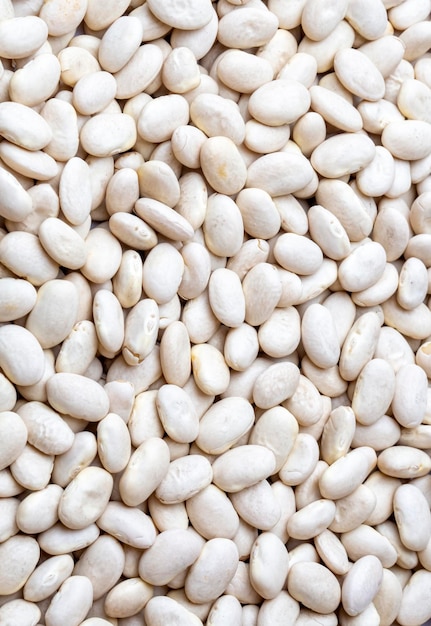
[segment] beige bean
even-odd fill
[[[403,626],[408,626],[409,624],[422,622],[430,618],[431,612],[431,607],[428,598],[424,592],[428,587],[430,582],[429,572],[421,568],[413,574],[404,588],[401,601],[401,605],[397,617],[398,622]],[[422,602],[419,598],[423,598]]]
[[[276,597],[281,591],[286,581],[289,564],[289,559],[286,547],[282,542],[274,533],[264,532],[256,540],[253,545],[250,556],[250,581],[257,592],[265,599],[271,599]]]
[[[139,561],[139,574],[142,579],[148,583],[152,584],[161,585],[168,583],[179,574],[187,569],[198,558],[202,545],[197,536],[184,529],[176,528],[175,529],[162,531],[156,538],[155,542],[141,557]]]
[[[121,262],[117,272],[113,278],[113,291],[116,296],[124,308],[130,308],[137,304],[142,294],[142,281],[143,265],[142,260],[136,249],[130,249],[123,253]]]
[[[144,106],[139,116],[137,123],[137,129],[139,134],[144,140],[156,143],[170,139],[174,130],[181,125],[186,125],[189,120],[189,106],[184,97],[178,94],[171,94],[151,100]]]
[[[141,363],[150,353],[153,349],[155,345],[159,328],[159,310],[156,302],[149,298],[145,298],[136,304],[128,313],[125,323],[123,341],[119,342],[122,347],[122,354],[126,362],[130,365],[135,365]],[[117,328],[123,326],[117,322]],[[113,329],[109,330],[112,334]]]
[[[342,225],[351,241],[360,241],[369,235],[372,229],[372,222],[364,206],[359,199],[350,186],[341,180],[329,179],[322,179],[319,184],[316,195],[316,199],[318,203],[337,217]]]
[[[110,412],[97,424],[97,444],[99,457],[104,468],[109,472],[113,474],[124,470],[129,461],[131,450],[131,444],[129,432],[123,419],[117,414]]]
[[[30,151],[8,142],[4,140],[0,146],[0,155],[3,161],[12,169],[22,175],[39,180],[48,180],[54,177],[58,174],[58,165],[52,157],[43,151]]]
[[[221,352],[213,346],[209,344],[200,343],[193,346],[191,350],[191,357],[192,371],[195,382],[202,391],[210,395],[219,395],[225,391],[229,385],[230,375],[229,369]]]
[[[133,453],[129,460],[126,468],[120,480],[119,487],[120,493],[123,500],[128,506],[136,506],[145,501],[158,486],[167,473],[169,466],[169,450],[163,440],[159,438],[152,437],[142,442]],[[141,476],[146,476],[144,481]]]
[[[397,489],[394,495],[394,514],[401,540],[405,547],[411,550],[417,551],[424,550],[429,541],[431,534],[431,515],[429,511],[429,507],[425,497],[420,490],[410,484],[404,484]]]
[[[81,130],[80,139],[83,147],[88,154],[99,157],[105,157],[114,155],[128,150],[135,144],[137,136],[136,127],[133,119],[126,114],[98,113],[84,124]]]
[[[26,321],[26,327],[37,339],[42,347],[46,349],[55,346],[65,339],[72,329],[76,320],[78,309],[78,292],[73,284],[58,280],[52,280],[45,283],[39,289],[36,302]]]
[[[113,486],[113,481],[112,477],[106,470],[96,467],[87,467],[80,471],[77,475],[69,484],[66,488],[60,499],[58,511],[60,521],[69,528],[74,529],[82,529],[88,526],[97,520],[104,511],[110,498]]]
[[[119,502],[110,501],[101,516],[97,521],[97,526],[122,542],[134,547],[142,549],[147,548],[154,543],[155,537],[155,527],[150,517],[137,508],[130,508]]]
[[[399,446],[388,447],[380,453],[377,464],[380,471],[389,476],[400,478],[413,478],[423,476],[428,473],[431,463],[428,456],[424,451],[406,446]]]
[[[189,570],[185,582],[185,591],[188,597],[192,602],[201,603],[215,599],[223,593],[235,574],[238,564],[238,551],[233,541],[225,538],[220,537],[207,541],[200,553],[198,557]]]
[[[180,28],[174,28],[171,34],[170,42],[173,48],[184,46],[190,49],[193,53],[196,59],[199,60],[204,57],[211,48],[215,41],[217,35],[218,17],[216,12],[212,11],[211,17],[208,23],[199,28],[191,30],[184,30]]]
[[[381,325],[378,315],[374,312],[370,311],[359,317],[354,324],[348,334],[342,348],[339,365],[341,374],[345,380],[355,380],[366,363],[371,360],[378,340]]]
[[[223,537],[233,539],[237,532],[239,527],[239,518],[232,504],[225,493],[213,484],[210,484],[194,496],[188,499],[186,505],[187,513],[194,529],[207,540],[219,537]]]
[[[46,622],[48,626],[54,626],[58,619],[67,619],[72,623],[80,623],[87,614],[91,607],[93,599],[93,588],[89,579],[84,576],[71,576],[64,581],[59,589],[53,597],[46,612]],[[76,601],[79,597],[79,602]]]
[[[28,442],[35,447],[46,454],[52,454],[57,455],[66,452],[72,445],[74,438],[73,432],[63,420],[60,415],[41,402],[28,402],[20,406],[17,411],[26,426],[28,435]]]
[[[13,59],[24,58],[29,56],[41,47],[46,40],[48,35],[48,27],[44,20],[34,15],[28,15],[24,17],[12,17],[8,20],[2,19],[1,33],[2,45],[0,51],[2,57]]]
[[[218,35],[219,41],[228,48],[235,48],[245,49],[262,46],[268,42],[276,32],[278,25],[278,21],[275,15],[270,12],[263,12],[253,8],[246,8],[246,12],[241,12],[233,11],[223,16],[219,22]]]
[[[59,522],[49,529],[38,536],[39,545],[47,554],[54,555],[64,555],[70,552],[83,549],[94,542],[101,532],[95,523],[81,530],[72,530],[65,527]]]
[[[326,529],[333,522],[335,514],[336,508],[335,504],[329,500],[319,499],[308,504],[292,515],[287,522],[287,531],[289,536],[298,539],[309,539],[318,535]]]
[[[14,593],[22,588],[35,568],[40,556],[40,549],[38,543],[34,538],[23,535],[18,535],[8,539],[0,545],[0,551],[1,556],[0,575],[0,588],[3,595],[9,595]]]
[[[314,543],[320,557],[326,566],[336,575],[341,575],[346,574],[350,566],[346,550],[336,534],[327,529],[314,537]]]
[[[283,404],[295,417],[301,426],[310,426],[316,423],[320,420],[324,409],[322,399],[315,385],[307,378],[300,373],[300,379],[297,387],[293,395],[289,398]]]
[[[49,558],[39,565],[35,569],[26,582],[23,589],[24,599],[31,602],[38,602],[50,596],[57,591],[61,584],[72,574],[74,563],[72,558],[69,554],[65,554]]]
[[[431,135],[426,122],[418,120],[405,120],[398,122],[390,122],[385,128],[382,133],[382,143],[391,153],[395,157],[407,160],[414,160],[423,158],[428,154],[431,141]]]
[[[232,493],[229,496],[239,516],[250,525],[258,529],[265,530],[271,530],[281,517],[281,507],[272,490],[267,480],[263,480],[253,485],[238,492]]]
[[[179,626],[202,626],[203,622],[194,614],[175,600],[167,596],[155,596],[149,600],[144,609],[145,622],[150,626],[162,626],[173,619]]]
[[[322,459],[331,464],[348,453],[349,449],[354,437],[356,424],[355,415],[351,407],[347,406],[339,406],[332,411],[324,427],[320,445]]]
[[[119,579],[125,567],[125,556],[123,547],[119,541],[108,535],[101,535],[82,553],[73,570],[74,575],[86,576],[91,581],[93,588],[93,597],[95,601],[104,596],[108,590],[112,588]]]
[[[372,162],[375,155],[375,145],[366,135],[351,133],[341,133],[331,137],[315,148],[311,156],[311,163],[318,173],[327,178],[338,178],[361,170]],[[351,157],[354,152],[355,158]]]
[[[352,93],[363,99],[371,101],[377,101],[383,98],[385,91],[384,78],[371,60],[364,54],[358,50],[351,48],[345,48],[336,53],[334,59],[334,67],[337,77],[344,86]]]
[[[61,413],[69,414],[71,416],[92,421],[99,421],[108,413],[109,407],[109,400],[106,393],[98,383],[81,375],[70,373],[58,373],[53,375],[47,383],[47,392],[49,402],[53,408]]]
[[[247,272],[242,284],[245,300],[246,311],[245,314],[245,321],[251,325],[256,326],[266,322],[273,312],[279,300],[281,293],[281,283],[275,266],[268,263],[258,263]]]
[[[312,2],[305,5],[301,17],[301,24],[306,36],[313,40],[319,41],[327,37],[344,17],[349,3],[345,2],[340,3],[334,2],[327,6],[325,12],[318,2]]]
[[[364,485],[360,485],[349,495],[336,501],[336,511],[334,519],[329,528],[334,532],[347,532],[354,529],[360,524],[365,521],[375,508],[376,504],[376,497],[372,491]]]
[[[218,268],[212,273],[208,284],[209,292],[209,302],[214,314],[220,322],[231,328],[237,327],[244,322],[245,314],[245,300],[240,280],[237,274],[231,270],[224,268]]]
[[[104,604],[105,612],[111,617],[117,618],[128,617],[141,611],[153,595],[153,588],[139,578],[130,578],[120,582],[108,592]]]
[[[36,303],[37,293],[32,284],[25,280],[6,277],[0,280],[0,297],[1,301],[0,308],[0,320],[3,322],[13,321],[28,314]]]
[[[197,413],[191,399],[188,395],[182,388],[175,385],[163,385],[158,391],[156,403],[159,416],[166,433],[175,441],[182,443],[189,443],[195,440],[198,434],[199,428],[199,421]]]
[[[52,137],[52,132],[46,121],[35,111],[29,107],[19,103],[9,102],[2,102],[0,106],[0,134],[9,141],[27,150],[39,150],[45,147],[50,141]]]
[[[3,168],[0,171],[0,179],[4,192],[0,201],[0,215],[9,220],[19,222],[30,215],[32,208],[32,200],[30,195],[23,187],[17,178],[10,172]]]
[[[314,84],[310,89],[311,103],[311,108],[323,117],[327,122],[340,129],[346,132],[356,132],[362,129],[363,123],[359,112],[348,102],[343,97],[328,89]]]
[[[193,229],[190,223],[173,209],[164,203],[152,198],[139,198],[135,204],[136,213],[146,222],[156,230],[170,239],[176,240],[189,240],[193,235]]]
[[[383,573],[383,568],[378,558],[373,555],[366,555],[354,563],[345,577],[342,585],[341,596],[342,604],[344,609],[348,615],[355,616],[359,615],[371,602],[379,590],[382,581]],[[363,590],[359,594],[358,590]]]
[[[292,306],[277,307],[269,317],[259,328],[258,333],[258,338],[260,347],[267,355],[274,357],[284,357],[293,353],[299,343],[300,337],[300,319],[296,309]],[[297,275],[291,273],[292,277]],[[278,337],[277,342],[274,337]]]
[[[338,606],[341,596],[341,592],[339,584],[334,574],[329,570],[323,566],[317,563],[298,563],[294,564],[290,567],[287,582],[287,590],[295,599],[307,607],[319,613],[329,613],[335,610]]]
[[[0,468],[4,469],[15,461],[23,451],[27,441],[27,429],[25,424],[19,414],[9,411],[2,411],[0,414],[0,432],[2,436],[1,440],[3,443],[0,450]]]
[[[307,308],[302,318],[301,331],[305,351],[308,356],[318,367],[325,368],[331,367],[338,362],[340,354],[340,349],[334,321],[330,311],[322,305],[316,303]]]
[[[259,349],[258,335],[255,328],[245,323],[237,327],[230,329],[227,333],[223,349],[224,358],[229,367],[237,371],[244,371],[250,366],[257,356]]]
[[[9,324],[5,324],[0,329],[0,364],[4,373],[12,383],[20,385],[32,385],[38,382],[42,378],[44,370],[44,358],[42,348],[37,338],[26,329],[17,325]]]
[[[213,473],[212,468],[208,460],[203,455],[192,455],[178,458],[170,463],[169,469],[156,490],[156,495],[161,502],[166,503],[175,503],[184,501],[193,496],[209,484],[212,480]]]
[[[377,557],[381,562],[384,567],[392,567],[398,559],[397,552],[392,544],[386,536],[381,534],[375,529],[367,525],[360,525],[355,529],[342,534],[340,538],[345,548],[350,559],[355,562],[363,557],[371,554]]]
[[[241,445],[225,452],[215,460],[212,467],[213,471],[213,481],[219,488],[231,493],[236,493],[253,485],[273,474],[275,466],[275,455],[267,448],[260,445]]]
[[[182,386],[186,382],[190,375],[191,369],[190,341],[186,327],[183,322],[175,321],[170,324],[164,332],[160,344],[160,354],[161,366],[166,383]]]
[[[319,486],[323,497],[333,499],[338,499],[347,496],[357,488],[374,468],[376,464],[377,458],[375,451],[371,448],[364,446],[353,450],[333,463],[323,474],[319,482]]]
[[[333,68],[335,54],[339,50],[352,47],[355,36],[354,30],[345,20],[341,20],[328,36],[320,41],[314,41],[305,36],[298,45],[298,52],[302,52],[310,54],[315,57],[317,64],[317,69],[318,73],[323,73]]]
[[[55,55],[50,53],[44,53],[36,56],[21,68],[15,71],[10,81],[9,90],[11,100],[32,107],[41,104],[52,96],[58,88],[61,71],[60,63]]]
[[[282,196],[293,193],[306,186],[312,180],[312,170],[309,162],[303,155],[298,152],[274,152],[260,157],[253,162],[248,169],[246,187],[261,188],[272,196]]]
[[[354,394],[352,400],[352,408],[358,421],[365,426],[373,424],[386,413],[393,399],[396,387],[396,381],[392,366],[382,359],[371,359],[363,368],[356,383]]]
[[[207,209],[203,225],[203,229],[206,245],[212,253],[222,257],[227,256],[232,257],[239,251],[243,242],[243,222],[239,209],[232,199],[228,196],[223,194],[213,194],[208,199]],[[222,223],[227,223],[229,227],[221,226]]]
[[[98,342],[95,328],[93,323],[88,320],[83,320],[76,323],[69,334],[64,340],[62,344],[56,359],[55,366],[56,372],[67,372],[79,374],[83,374],[97,354]]]
[[[271,366],[264,372],[257,377],[253,387],[253,400],[256,406],[265,409],[269,409],[281,403],[293,395],[299,383],[300,372],[296,365],[292,363],[285,363],[281,362]]]
[[[201,148],[200,153],[201,168],[208,182],[215,191],[222,194],[231,195],[238,192],[244,187],[247,177],[246,165],[233,141],[227,137],[221,136],[215,136],[207,139]]]
[[[108,28],[101,39],[98,54],[98,59],[102,68],[108,72],[114,73],[119,71],[130,59],[138,48],[142,41],[143,33],[143,29],[140,20],[132,15],[122,16],[115,20]]]
[[[272,81],[266,83],[253,92],[248,103],[248,109],[253,118],[262,123],[271,126],[279,126],[294,122],[307,112],[310,105],[310,96],[304,86],[298,81],[291,79],[281,79]],[[287,101],[289,106],[284,106]]]
[[[304,481],[313,471],[318,461],[318,446],[316,440],[311,435],[304,433],[299,433],[296,438],[293,447],[279,473],[280,478],[284,484],[292,486],[298,485]]]
[[[50,484],[43,489],[31,493],[22,500],[18,508],[16,520],[20,530],[28,534],[33,534],[43,532],[53,526],[58,520],[58,505],[63,492],[62,488],[54,484]]]
[[[245,399],[240,397],[229,397],[215,402],[205,413],[200,420],[199,425],[199,431],[196,441],[197,445],[205,452],[209,454],[221,454],[227,450],[243,437],[252,427],[254,420],[254,415],[251,404]],[[235,420],[232,420],[232,415],[236,416]]]

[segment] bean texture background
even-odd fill
[[[366,626],[423,626],[431,620],[431,0],[48,0],[0,0],[0,626]]]

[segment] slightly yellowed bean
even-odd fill
[[[193,346],[191,350],[191,360],[193,376],[198,387],[205,393],[212,395],[219,395],[227,389],[230,379],[230,372],[222,354],[218,349],[209,344],[200,343]]]

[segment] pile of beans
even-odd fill
[[[431,0],[145,0],[0,0],[0,626],[391,626],[420,626],[431,618],[431,229]]]

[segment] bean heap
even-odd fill
[[[0,626],[391,626],[421,626],[431,617],[431,259],[431,0],[127,0],[0,0]]]

